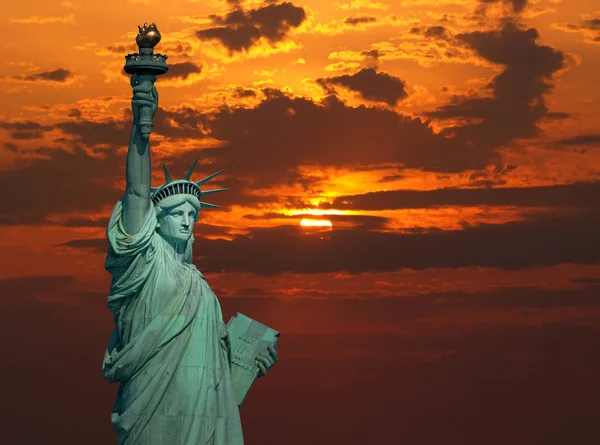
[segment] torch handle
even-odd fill
[[[150,136],[153,126],[153,118],[154,110],[150,107],[145,106],[140,108],[139,126],[141,135],[144,140],[148,140]],[[153,85],[156,79],[156,75],[151,74],[132,75],[131,81],[131,85],[133,86],[142,84],[144,82],[149,82]]]
[[[148,140],[153,127],[152,113],[152,109],[149,107],[141,107],[141,113],[139,123],[141,135],[143,139]]]

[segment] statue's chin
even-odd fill
[[[159,232],[160,236],[171,245],[178,244],[184,244],[184,248],[187,243],[191,237],[191,232],[189,233],[182,233],[174,235],[166,235]]]

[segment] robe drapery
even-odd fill
[[[157,220],[153,208],[148,214],[140,231],[134,235],[126,234],[122,220],[122,200],[114,208],[107,230],[109,246],[105,267],[113,278],[107,304],[115,319],[115,328],[106,351],[103,366],[103,374],[107,381],[120,383],[111,419],[118,436],[118,445],[243,445],[240,416],[233,389],[227,351],[224,346],[227,333],[219,303],[203,275],[191,264],[181,264],[173,258],[164,239],[156,232]]]

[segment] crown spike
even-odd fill
[[[197,164],[200,157],[200,155],[194,162],[188,171],[184,178],[185,180],[189,180],[195,169]]]
[[[221,189],[217,189],[201,191],[201,196],[215,193],[223,191],[231,190],[228,188],[219,188]]]
[[[163,163],[163,168],[166,182],[167,184],[171,182],[172,182],[172,178],[167,169],[166,165],[164,164]]]
[[[216,208],[221,208],[220,206],[208,203],[202,202],[200,202],[201,206],[201,207]]]
[[[224,169],[221,170],[208,176],[197,182],[195,183],[199,186],[207,182],[211,179],[223,172],[226,170]]]

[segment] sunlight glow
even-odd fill
[[[309,227],[307,226],[314,227],[332,227],[332,225],[331,221],[327,220],[315,219],[309,219],[305,218],[301,220],[300,225],[302,226]]]
[[[328,209],[322,209],[324,210],[316,209],[306,209],[288,210],[286,209],[281,212],[282,214],[292,216],[306,214],[315,216],[330,215],[347,215],[351,212],[342,210]]]

